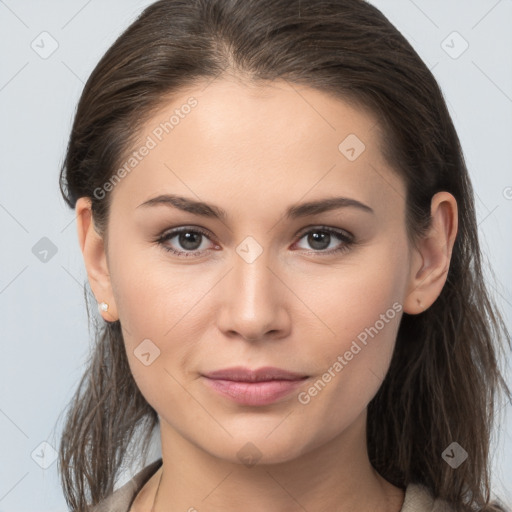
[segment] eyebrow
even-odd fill
[[[227,220],[227,215],[226,211],[215,205],[172,194],[163,194],[150,199],[141,204],[136,208],[164,205],[197,215],[216,219]],[[354,207],[366,212],[374,214],[374,210],[366,204],[351,198],[343,197],[333,197],[309,202],[292,205],[288,207],[285,213],[285,218],[290,219],[294,219],[318,214],[337,209],[348,207]]]

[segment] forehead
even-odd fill
[[[252,204],[270,205],[283,198],[297,200],[306,195],[324,194],[335,188],[357,199],[367,199],[372,195],[383,195],[383,186],[391,188],[395,196],[402,187],[401,181],[385,162],[380,151],[380,139],[376,119],[370,114],[328,94],[308,87],[281,81],[256,85],[227,79],[218,79],[211,82],[184,89],[162,104],[144,124],[134,150],[137,156],[128,156],[122,164],[126,171],[122,180],[113,190],[113,194],[142,201],[167,191],[197,197],[224,197],[227,190],[232,201],[233,193],[241,199],[240,206]]]

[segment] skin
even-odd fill
[[[163,465],[140,491],[130,511],[150,511],[161,478],[155,510],[262,511],[400,511],[405,493],[381,477],[369,463],[366,444],[366,407],[378,390],[389,367],[401,314],[420,314],[436,300],[445,282],[457,228],[457,203],[452,195],[443,191],[432,197],[432,228],[414,247],[408,240],[405,225],[405,184],[380,154],[378,126],[372,115],[316,90],[280,82],[255,86],[228,77],[183,91],[162,106],[144,126],[139,139],[140,143],[192,95],[199,103],[113,190],[107,247],[93,226],[89,198],[80,198],[76,206],[79,241],[92,290],[98,302],[107,301],[110,310],[101,313],[107,322],[120,319],[129,363],[138,387],[160,417]],[[268,406],[242,406],[207,388],[201,373],[237,365],[250,367],[275,366],[310,376],[298,390]],[[298,392],[308,390],[367,327],[372,326],[396,301],[402,308],[307,405],[298,402]],[[225,220],[200,216],[166,206],[138,207],[145,201],[166,192],[217,205],[228,212]],[[352,206],[295,219],[284,218],[287,206],[335,196],[351,197],[373,208],[373,214]],[[203,251],[198,258],[173,255],[154,241],[160,234],[180,226],[206,229],[210,237],[199,236],[192,250],[176,236],[163,244],[179,251]],[[333,235],[322,247],[311,242],[310,231],[323,233],[322,226],[350,232],[356,242],[341,253],[324,254],[345,244]],[[351,133],[365,143],[365,150],[352,162],[337,147]],[[161,354],[147,367],[133,353],[143,339],[151,339]],[[250,235],[264,251],[250,264],[237,253],[237,248]],[[256,465],[246,466],[236,453],[250,441],[262,454]]]

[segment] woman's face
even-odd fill
[[[411,289],[411,257],[405,227],[405,186],[381,156],[375,118],[316,90],[280,82],[262,86],[251,86],[224,79],[180,93],[148,121],[112,192],[107,258],[112,290],[111,304],[121,323],[131,370],[143,395],[160,416],[162,431],[184,439],[216,457],[235,462],[258,459],[259,464],[290,460],[336,438],[365,417],[367,403],[374,397],[388,370],[404,302]],[[235,367],[250,369],[273,367],[300,375],[299,380],[247,384],[205,378],[207,373]]]

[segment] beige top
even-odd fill
[[[93,512],[128,512],[135,498],[138,493],[153,474],[158,470],[162,463],[162,459],[160,458],[147,466],[139,472],[130,480],[90,510]],[[418,484],[409,484],[406,488],[404,502],[400,512],[453,512],[453,510],[445,501],[438,499],[434,499],[431,493],[425,486]]]

